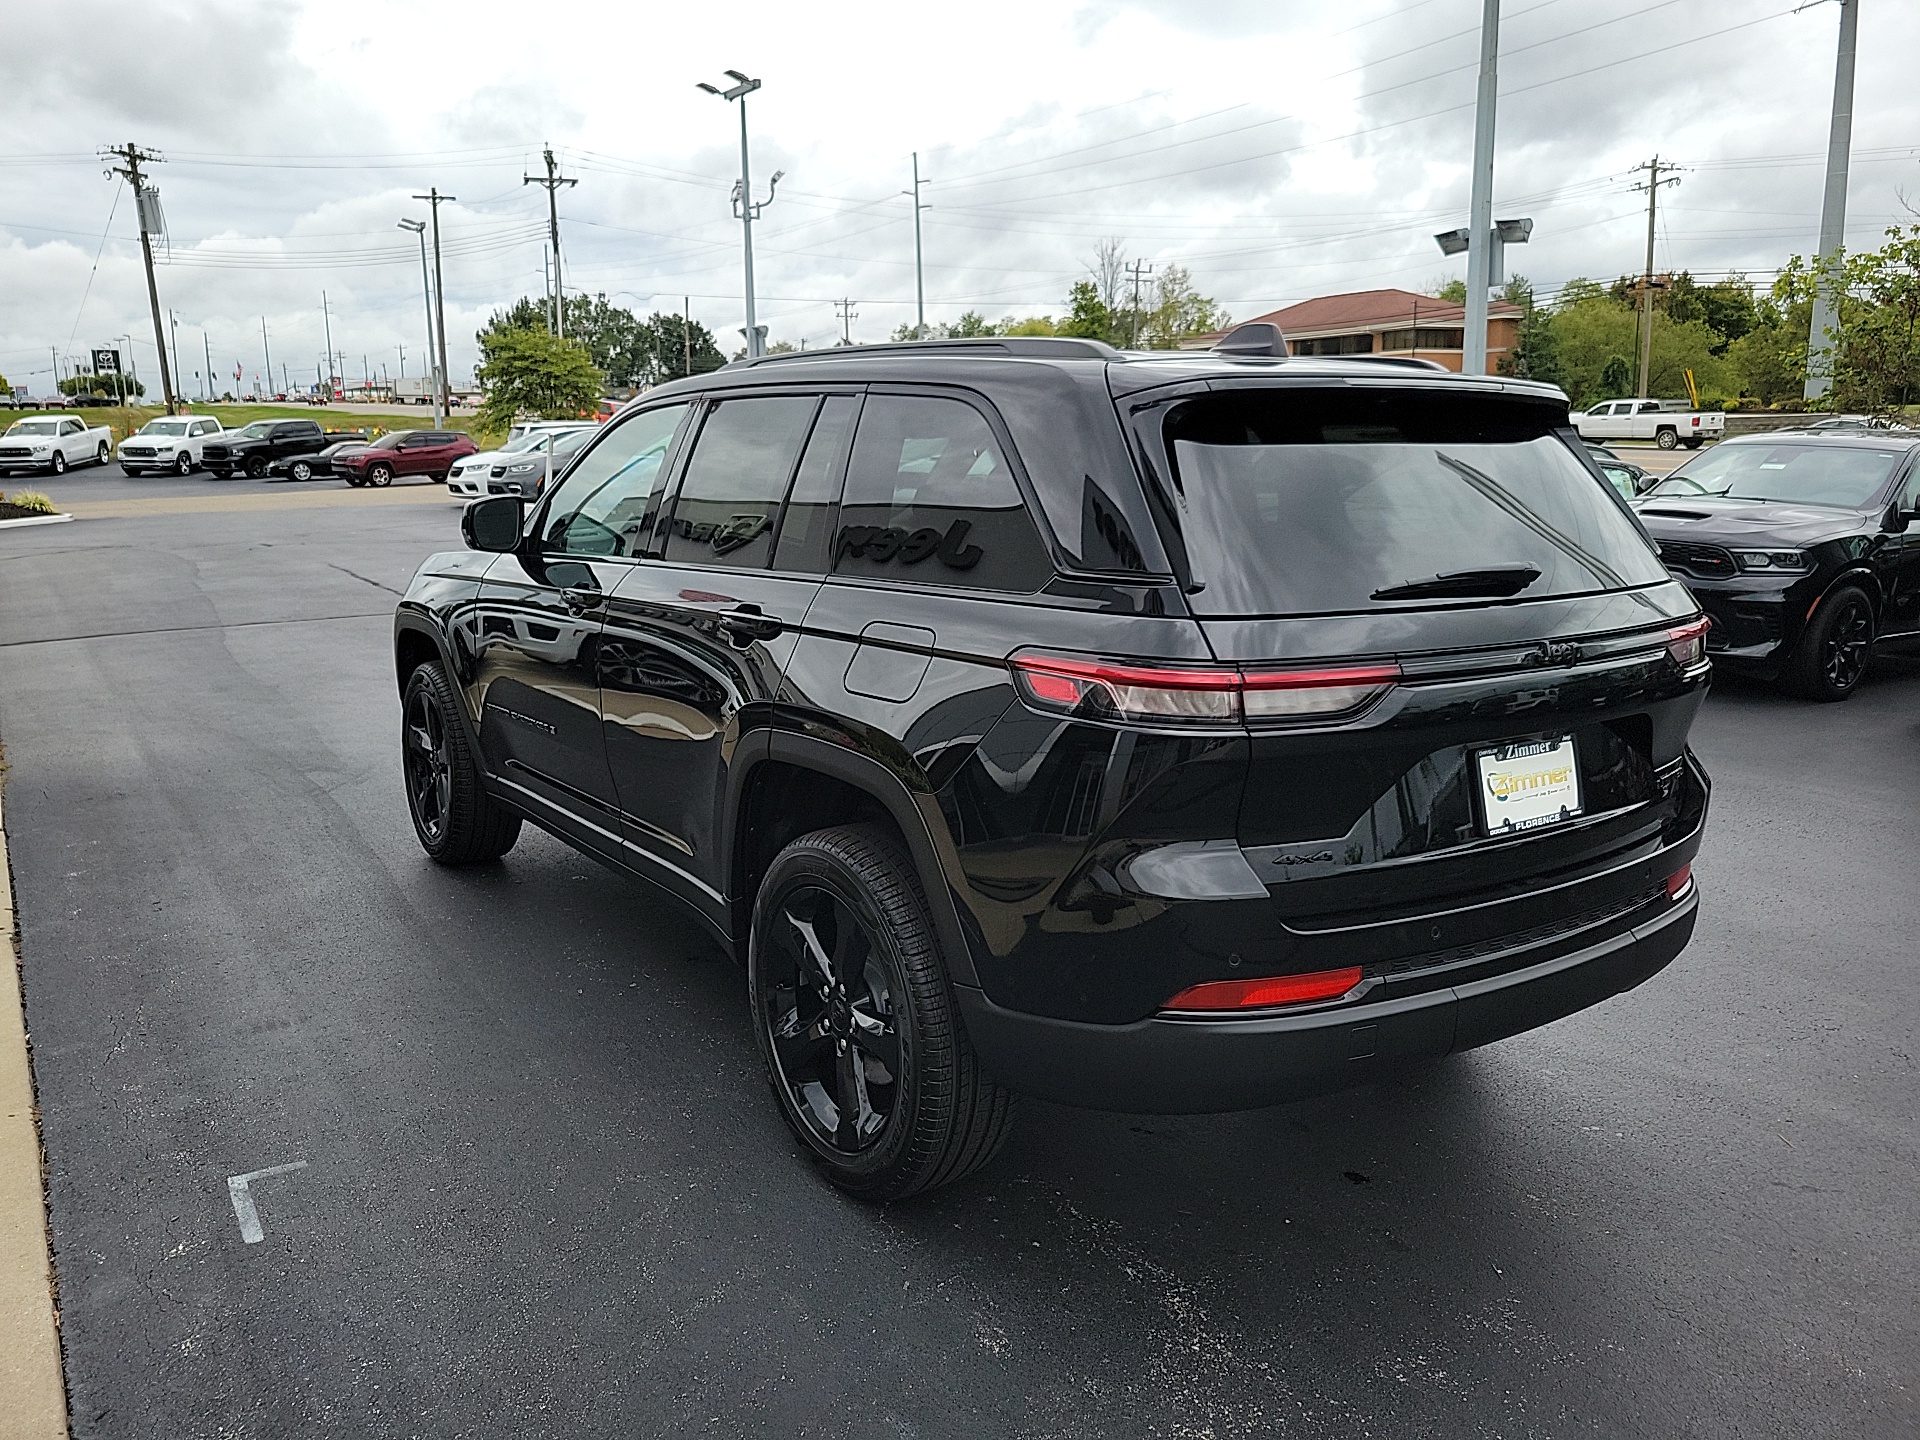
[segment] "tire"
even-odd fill
[[[391,484],[394,472],[389,465],[377,464],[368,468],[365,478],[365,483],[374,487],[385,488]]]
[[[310,480],[313,475],[312,465],[304,461],[295,461],[289,465],[288,470],[289,477],[296,481],[303,481]]]
[[[128,465],[123,461],[121,467],[124,475],[128,478],[136,478],[144,472],[138,467]]]
[[[215,467],[210,467],[208,472],[211,478],[222,480],[226,480],[230,478],[232,473],[231,468]]]
[[[258,480],[267,476],[269,463],[265,457],[256,456],[248,459],[245,464],[245,473],[249,478]]]
[[[173,467],[176,474],[182,477],[190,475],[195,467],[193,457],[190,452],[183,450],[177,456]]]
[[[886,831],[865,825],[816,831],[792,841],[775,858],[758,890],[749,941],[748,988],[753,1028],[781,1114],[828,1182],[856,1197],[877,1201],[895,1200],[956,1181],[991,1160],[1011,1133],[1015,1098],[984,1074],[960,1021],[921,885],[909,862]]]
[[[96,466],[105,467],[111,460],[111,448],[108,442],[103,441],[97,449],[95,460]]]
[[[1686,448],[1690,450],[1698,450],[1703,445],[1705,436],[1692,436],[1684,442]]]
[[[1865,592],[1851,585],[1840,587],[1823,600],[1804,629],[1788,661],[1782,677],[1782,686],[1792,693],[1822,702],[1837,702],[1849,698],[1864,677],[1870,664],[1875,628],[1873,603]]]
[[[1676,431],[1671,428],[1663,427],[1657,431],[1655,438],[1656,445],[1663,450],[1670,450],[1677,448],[1679,441]]]
[[[68,468],[68,462],[64,452],[56,449],[52,454],[49,464],[50,473],[54,476],[60,476],[65,474]]]
[[[519,836],[522,820],[496,803],[486,792],[456,708],[456,695],[438,664],[429,662],[412,671],[403,696],[402,749],[403,772],[410,814],[419,840],[428,857],[442,865],[459,866],[497,859],[512,849]]]

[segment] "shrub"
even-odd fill
[[[40,514],[55,514],[55,508],[50,498],[40,492],[22,491],[15,493],[11,498],[0,494],[0,503],[10,504],[18,508]]]

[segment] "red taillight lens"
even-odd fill
[[[1666,892],[1670,900],[1678,900],[1685,894],[1692,884],[1690,864],[1683,866],[1667,878],[1665,885]]]
[[[1703,615],[1697,619],[1670,631],[1668,638],[1668,652],[1675,662],[1684,669],[1700,664],[1705,659],[1705,637],[1712,623],[1711,618]]]
[[[1036,707],[1091,718],[1126,719],[1175,724],[1225,725],[1342,715],[1369,703],[1399,679],[1397,664],[1273,672],[1247,672],[1226,668],[1184,668],[1131,665],[1047,655],[1019,655],[1009,662],[1025,698]]]
[[[1209,982],[1187,988],[1165,1003],[1163,1011],[1213,1012],[1255,1009],[1339,998],[1355,988],[1363,980],[1363,968],[1356,966],[1336,970],[1288,976]]]

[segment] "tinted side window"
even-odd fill
[[[766,567],[780,508],[819,402],[816,396],[754,397],[724,400],[707,413],[681,483],[664,549],[665,559],[759,568]]]
[[[847,449],[860,401],[852,396],[828,396],[815,424],[793,486],[777,538],[773,569],[808,574],[825,574],[831,564],[831,539]]]
[[[839,574],[921,580],[925,582],[1030,593],[1047,583],[1053,568],[1006,459],[982,414],[966,403],[944,398],[874,395],[866,400],[856,435],[834,547],[833,568]]]
[[[594,555],[629,556],[640,554],[648,538],[651,502],[659,483],[661,469],[674,435],[690,407],[680,404],[642,412],[607,429],[560,482],[542,522],[541,539],[545,550]]]

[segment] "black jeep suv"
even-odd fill
[[[327,443],[321,425],[311,420],[257,421],[208,443],[203,450],[203,462],[214,478],[229,479],[237,468],[255,479],[266,477],[273,461],[318,451]]]
[[[1350,1085],[1551,1021],[1647,980],[1687,944],[1698,905],[1691,874],[1709,791],[1686,737],[1708,685],[1703,616],[1586,455],[1555,388],[1379,361],[1121,353],[1092,341],[1000,340],[859,348],[754,361],[656,389],[611,422],[539,501],[480,499],[462,517],[468,550],[429,558],[395,616],[405,784],[420,842],[441,863],[488,861],[509,851],[524,820],[681,898],[744,963],[752,1022],[784,1117],[833,1182],[863,1196],[899,1197],[967,1174],[1004,1140],[1014,1091],[1109,1110],[1187,1112],[1252,1107]]]

